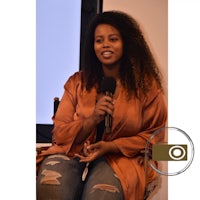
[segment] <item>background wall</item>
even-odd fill
[[[167,88],[168,82],[168,0],[110,0],[103,0],[103,11],[112,10],[120,10],[125,12],[129,14],[136,19],[139,23],[146,39],[159,66],[163,76],[163,84],[165,92],[166,101],[167,103],[168,90],[168,86]],[[152,195],[151,200],[168,200],[168,178],[165,176],[161,176],[160,184],[159,189],[155,191]],[[166,165],[162,165],[163,170],[166,171],[167,167]]]

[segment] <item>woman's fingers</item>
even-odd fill
[[[75,157],[78,157],[80,159],[79,162],[90,162],[94,160],[95,158],[95,156],[94,155],[86,156],[86,157],[79,154],[75,154]]]
[[[74,156],[80,158],[78,159],[82,159],[86,157],[79,154],[74,154]]]
[[[90,145],[86,143],[88,142],[85,142],[83,148],[83,155],[86,156],[87,156],[89,152],[88,153],[87,146]]]
[[[114,110],[114,106],[112,98],[108,96],[105,96],[100,99],[99,100],[97,103],[95,108],[96,108],[98,113],[102,115],[105,115],[105,113],[110,113],[108,114],[112,115]]]
[[[105,154],[106,152],[106,143],[103,141],[98,142],[93,144],[89,144],[91,145],[87,146],[87,153],[88,151],[87,155],[75,154],[75,157],[78,157],[80,160],[80,162],[90,162]]]

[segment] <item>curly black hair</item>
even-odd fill
[[[134,93],[136,97],[139,91],[143,92],[144,95],[151,87],[153,79],[156,81],[158,88],[162,89],[161,78],[161,74],[155,61],[150,49],[136,20],[127,14],[123,12],[119,11],[108,11],[96,15],[92,21],[88,29],[84,51],[84,55],[82,64],[81,68],[83,72],[83,82],[87,90],[89,90],[95,85],[100,85],[103,76],[102,65],[98,59],[95,53],[94,48],[94,34],[96,27],[100,24],[108,24],[116,28],[120,33],[122,38],[123,44],[123,53],[120,64],[120,79],[123,85],[127,90],[129,94]]]

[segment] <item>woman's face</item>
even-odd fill
[[[121,36],[118,30],[112,26],[107,24],[101,24],[96,27],[94,35],[94,48],[96,55],[99,60],[103,65],[104,66],[115,66],[115,65],[119,66],[119,63],[123,53],[123,44]]]

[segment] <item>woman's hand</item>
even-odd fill
[[[74,141],[74,144],[80,144],[87,139],[91,132],[97,125],[99,123],[105,118],[105,114],[108,113],[112,116],[114,110],[114,106],[112,97],[104,95],[99,98],[96,104],[93,112],[91,116],[90,116],[84,120],[82,129],[78,135],[76,137]]]
[[[75,156],[80,158],[80,162],[89,162],[93,161],[98,158],[106,154],[107,153],[118,153],[119,151],[113,142],[110,142],[100,141],[98,142],[93,144],[89,144],[87,141],[84,145],[83,151],[83,155],[77,154],[75,154]]]
[[[114,107],[113,101],[112,97],[108,96],[105,95],[100,98],[99,99],[96,104],[94,110],[94,111],[91,117],[92,117],[97,124],[101,122],[105,117],[106,112],[107,113],[111,115],[111,116],[113,115]]]

